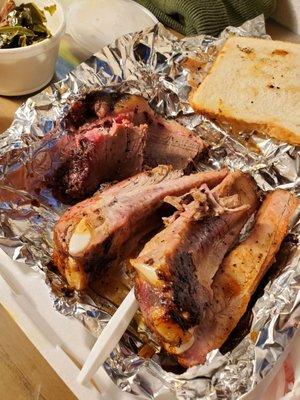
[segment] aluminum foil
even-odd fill
[[[299,195],[299,153],[297,148],[265,137],[242,132],[232,135],[230,126],[217,126],[203,117],[195,114],[189,105],[188,96],[192,86],[199,83],[205,76],[226,38],[231,35],[266,37],[264,20],[261,15],[238,28],[229,27],[217,38],[201,36],[178,40],[159,24],[142,32],[123,36],[97,53],[70,73],[65,79],[52,85],[39,94],[29,99],[17,110],[13,124],[0,138],[1,175],[0,188],[0,245],[14,260],[23,262],[41,273],[49,286],[54,306],[60,313],[80,319],[91,332],[98,335],[116,308],[115,304],[90,290],[83,294],[68,292],[63,279],[48,267],[51,251],[53,225],[65,207],[54,199],[49,191],[35,192],[33,184],[28,184],[34,175],[37,179],[45,174],[43,161],[49,156],[52,144],[46,135],[53,127],[55,121],[66,113],[72,100],[86,92],[95,88],[143,95],[157,111],[169,117],[176,117],[180,122],[193,129],[211,145],[207,160],[197,166],[200,170],[209,167],[217,168],[225,164],[248,172],[253,175],[263,192],[279,187],[293,190]],[[295,216],[294,224],[284,246],[285,256],[279,261],[281,273],[267,283],[263,292],[252,309],[253,318],[250,331],[233,350],[223,355],[217,349],[208,354],[205,365],[193,367],[180,375],[164,371],[161,357],[158,353],[148,360],[139,357],[138,353],[143,344],[137,334],[137,323],[133,324],[105,364],[106,370],[118,386],[124,390],[152,400],[169,388],[178,399],[239,399],[262,381],[278,361],[295,333],[299,322],[300,249],[297,245],[299,236],[299,218]],[[195,74],[187,61],[192,59],[201,67]],[[34,171],[29,168],[29,160],[36,160]]]

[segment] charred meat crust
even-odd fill
[[[171,282],[173,297],[173,303],[169,305],[171,309],[170,314],[170,318],[184,330],[187,330],[198,323],[203,314],[203,308],[201,303],[199,303],[199,298],[203,297],[207,298],[207,290],[197,282],[196,267],[193,261],[192,255],[186,250],[175,255],[172,265],[172,282]]]
[[[91,91],[82,98],[75,101],[72,105],[68,114],[64,117],[60,123],[63,127],[71,130],[77,129],[85,123],[96,119],[100,116],[98,111],[101,103],[105,103],[108,107],[107,111],[113,111],[115,102],[119,101],[124,95],[120,93],[110,93],[95,91]]]
[[[197,268],[194,263],[192,254],[188,250],[189,246],[188,242],[181,247],[186,248],[185,252],[182,250],[175,254],[170,265],[170,285],[172,293],[172,303],[169,307],[173,307],[172,317],[175,323],[181,321],[180,326],[185,330],[197,325],[202,318],[210,296],[210,291],[206,288],[198,281],[197,272]],[[224,230],[229,229],[225,221],[221,221],[214,217],[207,217],[200,221],[191,223],[191,230],[198,230],[197,226],[201,225],[204,229],[203,237],[211,237],[210,232],[215,232],[215,225],[221,225],[219,228],[220,236],[215,239],[221,239],[221,235]],[[203,251],[211,244],[204,242],[201,247]],[[198,299],[207,299],[207,301],[202,302]]]
[[[54,196],[60,199],[64,200],[68,198],[70,199],[70,203],[79,199],[83,198],[92,191],[86,189],[85,183],[88,178],[90,173],[89,166],[89,153],[92,153],[92,146],[87,143],[81,150],[74,151],[73,155],[62,164],[56,171],[53,177],[48,177],[48,183],[52,188]],[[76,194],[75,199],[73,197],[72,193]],[[73,174],[69,174],[71,170]]]
[[[189,251],[189,240],[183,240],[180,250],[173,255],[169,261],[170,270],[168,274],[164,274],[161,270],[157,272],[158,277],[164,281],[164,288],[159,295],[161,303],[165,305],[166,311],[171,321],[178,324],[183,330],[187,330],[192,327],[198,324],[203,317],[207,305],[211,296],[211,292],[200,283],[197,276],[197,268],[194,263],[193,256]],[[222,232],[231,231],[226,220],[221,220],[216,217],[207,217],[199,221],[191,223],[191,231],[202,229],[201,238],[205,240],[201,245],[201,251],[205,252],[205,249],[210,246],[209,239],[217,232],[219,233],[214,240],[222,240]],[[204,239],[208,238],[208,241]]]
[[[257,206],[256,186],[249,176],[238,171],[227,176],[213,191],[219,198],[220,203],[213,203],[217,214],[211,209],[211,215],[204,214],[210,212],[206,202],[211,198],[212,193],[206,196],[206,200],[202,189],[195,193],[175,198],[170,202],[181,207],[180,201],[184,202],[184,208],[175,219],[171,219],[164,230],[159,233],[148,242],[137,258],[131,261],[138,273],[137,279],[139,283],[136,289],[136,295],[147,324],[156,335],[159,341],[166,347],[167,351],[176,352],[183,342],[184,347],[190,340],[193,330],[205,316],[207,306],[211,300],[212,294],[211,286],[213,277],[220,265],[225,254],[237,238],[240,231],[249,217],[255,210]],[[231,209],[222,209],[221,203],[232,204]],[[186,201],[192,194],[197,197],[187,205]],[[201,209],[206,210],[200,220],[196,220]],[[139,287],[143,287],[143,292],[139,293]],[[151,292],[156,292],[156,296],[150,296]],[[147,281],[142,285],[142,280]],[[147,300],[151,299],[152,303]]]
[[[143,160],[143,150],[145,146],[147,134],[147,129],[145,125],[135,126],[128,120],[118,124],[114,122],[110,128],[104,128],[105,123],[99,127],[87,124],[84,130],[71,136],[67,145],[69,148],[66,155],[62,157],[62,162],[53,175],[48,178],[48,183],[52,188],[54,195],[61,200],[71,203],[85,198],[96,191],[100,183],[117,179],[120,180],[141,171]]]

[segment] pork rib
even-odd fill
[[[53,259],[54,263],[66,278],[70,286],[78,290],[84,289],[87,285],[89,273],[96,268],[100,269],[104,265],[115,259],[119,259],[124,253],[124,244],[131,240],[137,241],[139,234],[144,234],[146,229],[153,229],[156,212],[163,203],[163,199],[169,195],[182,195],[194,187],[198,187],[205,183],[211,188],[221,182],[227,174],[227,170],[213,171],[188,175],[184,176],[181,171],[174,171],[168,166],[161,166],[149,171],[141,173],[133,177],[123,181],[92,197],[72,207],[64,213],[57,223],[54,230],[54,248]],[[161,223],[161,219],[157,219],[157,224]]]
[[[65,201],[70,202],[83,199],[95,192],[101,183],[114,180],[121,180],[142,171],[144,166],[153,167],[164,164],[172,165],[174,169],[185,169],[191,162],[196,160],[204,148],[202,140],[193,133],[175,121],[167,120],[153,111],[146,100],[140,96],[113,94],[98,92],[93,92],[86,95],[86,97],[74,103],[69,112],[61,123],[67,133],[58,140],[54,150],[57,154],[57,166],[54,173],[49,175],[48,182],[53,189],[55,196]]]
[[[188,204],[183,206],[184,210],[175,220],[170,222],[165,229],[152,238],[146,245],[138,257],[131,262],[137,272],[135,291],[139,304],[147,325],[156,335],[158,339],[168,352],[176,354],[190,346],[193,340],[194,327],[200,322],[207,304],[211,300],[212,294],[211,285],[212,279],[230,246],[236,241],[240,231],[249,217],[255,210],[257,206],[256,185],[250,176],[239,172],[230,173],[209,195],[215,194],[215,207],[205,210],[205,200],[203,204],[200,199],[196,198]],[[205,193],[201,189],[197,196]],[[227,203],[227,207],[221,207],[222,203]]]
[[[232,251],[224,260],[214,279],[213,286],[213,299],[206,311],[204,319],[200,323],[196,330],[194,343],[190,349],[179,355],[178,359],[181,364],[187,367],[199,364],[204,362],[207,354],[214,349],[220,348],[245,312],[251,297],[263,276],[275,260],[275,256],[287,232],[290,221],[297,205],[297,201],[294,195],[284,190],[277,190],[267,195],[258,213],[254,227],[248,237]]]

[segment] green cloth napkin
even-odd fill
[[[200,34],[207,34],[216,36],[226,27],[230,25],[238,26],[247,20],[255,17],[263,13],[267,17],[273,12],[276,6],[276,0],[135,0],[139,3],[150,10],[163,24],[185,35],[190,36]]]

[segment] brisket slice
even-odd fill
[[[99,92],[93,92],[86,95],[86,97],[75,102],[66,116],[61,123],[61,127],[68,133],[58,140],[52,152],[56,152],[55,171],[48,176],[47,183],[51,186],[56,197],[65,202],[70,203],[83,199],[95,192],[101,183],[109,181],[120,180],[131,176],[138,172],[142,171],[143,167],[153,167],[163,164],[172,165],[174,169],[184,169],[197,160],[204,147],[202,140],[193,133],[175,121],[166,120],[153,111],[146,100],[139,96],[110,94]]]
[[[227,174],[227,170],[213,171],[188,175],[184,176],[181,171],[173,171],[169,166],[160,166],[132,177],[119,183],[72,207],[63,214],[57,223],[54,230],[54,250],[53,259],[54,263],[66,278],[70,286],[79,290],[84,289],[88,282],[88,275],[95,270],[99,270],[111,261],[121,259],[124,255],[128,241],[137,240],[138,233],[153,229],[153,224],[149,223],[151,219],[159,224],[161,220],[155,218],[157,210],[164,202],[165,197],[171,195],[182,195],[194,187],[198,187],[205,182],[209,187],[213,187],[222,181]]]
[[[292,193],[282,190],[277,190],[268,194],[258,212],[254,227],[248,237],[233,250],[229,254],[224,260],[214,279],[212,287],[213,291],[213,298],[206,311],[205,316],[196,329],[194,344],[185,352],[179,355],[179,362],[187,367],[205,362],[206,355],[214,349],[219,349],[231,333],[246,310],[251,297],[262,278],[274,261],[277,252],[283,240],[287,233],[289,224],[297,205],[297,200]]]
[[[169,221],[165,229],[160,232],[149,241],[136,259],[130,261],[137,272],[136,283],[136,296],[147,325],[155,334],[160,342],[169,352],[177,354],[192,344],[194,327],[199,323],[212,296],[211,283],[227,251],[237,239],[242,228],[251,214],[255,211],[257,205],[256,186],[251,177],[240,172],[230,173],[211,193],[204,188],[192,193],[192,200],[186,204],[188,200],[187,196],[180,199],[183,203],[178,202],[179,215]],[[172,203],[176,205],[176,199],[171,199]]]
[[[53,186],[53,193],[58,198],[75,200],[82,199],[96,191],[100,183],[115,180],[120,180],[133,175],[141,171],[143,163],[143,152],[147,138],[147,125],[134,126],[131,122],[123,119],[122,123],[113,122],[110,128],[95,126],[92,123],[89,130],[86,126],[84,131],[75,134],[67,149],[68,153],[67,157],[62,156],[65,160],[61,166],[57,169]]]
[[[174,120],[168,120],[153,111],[146,100],[140,96],[124,94],[126,95],[120,95],[119,99],[114,98],[114,104],[110,104],[100,108],[102,111],[101,115],[104,115],[103,109],[109,110],[107,115],[111,114],[112,116],[125,115],[130,115],[135,124],[147,124],[148,128],[148,135],[144,153],[144,164],[150,167],[154,167],[163,164],[168,164],[172,165],[174,169],[184,169],[188,167],[191,162],[196,162],[204,148],[204,144],[202,140],[191,131]],[[108,103],[107,94],[104,101],[100,100],[96,103],[99,110],[99,104]]]

